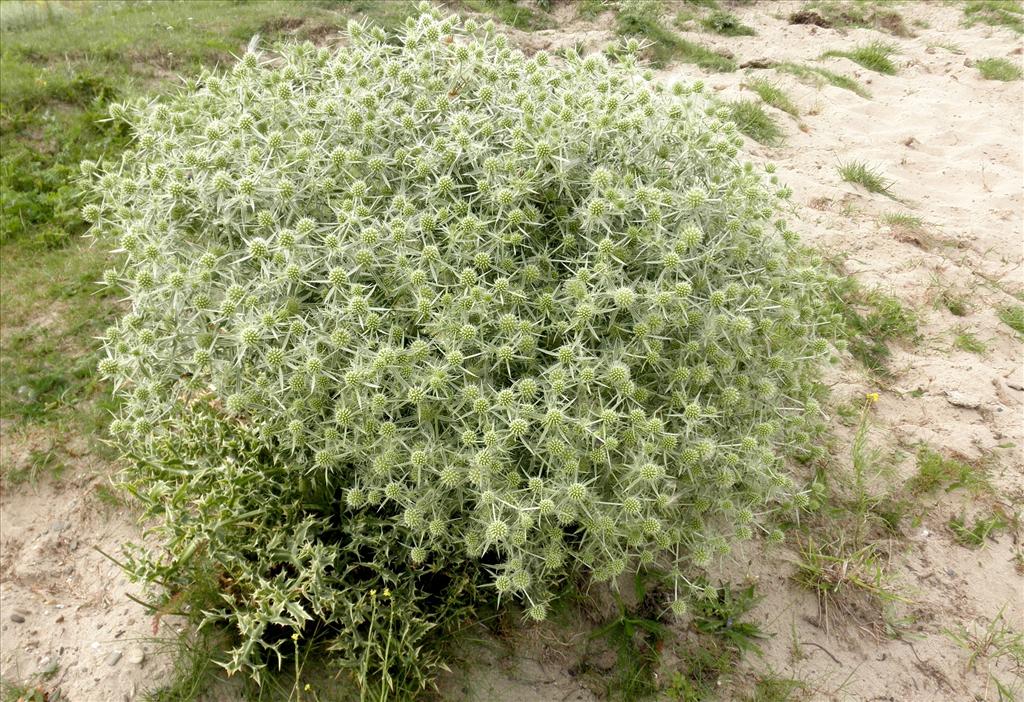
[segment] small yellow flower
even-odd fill
[[[293,641],[298,641],[299,637],[299,633],[298,632],[294,632],[291,637]]]
[[[866,393],[866,399],[870,402],[868,403],[874,404],[878,402],[880,398],[879,393],[876,392]]]
[[[370,593],[371,598],[375,597],[377,593],[377,591],[376,589],[372,589],[371,588]]]
[[[383,597],[387,598],[390,597],[391,593],[390,589],[386,587],[385,587],[383,591]]]
[[[308,692],[312,690],[311,684],[307,683],[304,687],[304,690]]]

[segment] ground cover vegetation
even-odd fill
[[[630,571],[665,568],[670,584],[662,607],[680,616],[705,594],[699,573],[740,540],[783,538],[774,515],[795,511],[806,501],[785,467],[786,458],[812,459],[823,451],[815,439],[824,429],[817,370],[843,320],[821,306],[831,280],[777,212],[788,191],[740,160],[738,127],[694,85],[661,86],[636,64],[637,45],[625,47],[614,64],[602,56],[524,57],[488,24],[455,20],[426,4],[397,37],[353,21],[347,46],[334,52],[302,43],[273,56],[250,50],[228,72],[203,72],[174,97],[114,104],[110,116],[132,134],[125,158],[81,164],[92,193],[82,212],[99,244],[113,247],[117,263],[103,274],[107,284],[127,293],[129,308],[105,334],[106,357],[98,365],[123,402],[112,429],[126,466],[120,481],[154,519],[167,550],[132,549],[124,564],[136,576],[175,593],[215,583],[204,619],[234,632],[227,668],[261,679],[311,640],[337,651],[363,689],[414,690],[427,684],[441,656],[429,644],[435,619],[482,599],[521,603],[526,617],[542,620],[562,581],[583,569],[600,583]]]

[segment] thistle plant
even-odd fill
[[[422,594],[425,576],[456,572],[472,585],[520,602],[529,617],[540,620],[561,580],[580,569],[600,582],[655,565],[668,570],[675,588],[665,606],[682,615],[690,598],[703,594],[701,571],[742,539],[780,537],[772,515],[801,504],[785,461],[819,453],[818,368],[836,324],[824,311],[825,273],[778,213],[789,192],[775,177],[739,160],[740,134],[697,84],[663,86],[637,64],[635,44],[606,56],[523,56],[488,24],[462,23],[427,5],[397,39],[353,21],[345,49],[285,46],[274,57],[250,50],[227,74],[203,73],[174,98],[115,109],[136,135],[133,150],[117,165],[84,164],[94,196],[83,213],[122,256],[105,281],[128,290],[129,310],[107,334],[101,368],[125,402],[111,429],[127,459],[123,482],[145,504],[168,548],[134,552],[128,566],[142,578],[177,583],[200,561],[216,572],[224,592],[207,616],[228,623],[239,635],[228,668],[259,674],[278,659],[289,636],[327,630],[346,637],[335,649],[367,645],[354,605],[369,587]]]

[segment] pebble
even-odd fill
[[[106,657],[105,661],[109,666],[113,666],[117,664],[120,660],[122,656],[122,652],[115,650]]]
[[[145,660],[145,650],[141,647],[137,646],[133,646],[127,649],[126,660],[133,665],[142,665]]]
[[[10,620],[15,623],[23,623],[26,621],[24,616],[16,612],[10,615]]]

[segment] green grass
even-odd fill
[[[1018,0],[971,0],[963,5],[966,26],[972,26],[979,23],[997,27],[1005,27],[1019,34],[1024,33],[1024,5]]]
[[[852,355],[869,370],[883,378],[888,375],[887,362],[891,354],[889,344],[896,341],[909,340],[917,337],[918,319],[916,314],[902,305],[899,300],[878,290],[865,290],[852,277],[844,276],[839,278],[834,294],[834,310],[844,319],[844,335]]]
[[[905,37],[912,36],[902,16],[888,3],[865,2],[864,0],[817,0],[803,5],[800,10],[815,11],[835,29],[858,28],[877,29],[896,36]]]
[[[1022,79],[1022,70],[1018,65],[1006,59],[1000,58],[986,58],[976,62],[975,66],[985,80],[993,80],[1008,82]]]
[[[548,28],[552,26],[550,18],[544,13],[533,10],[527,4],[510,0],[461,0],[461,5],[471,11],[490,15],[502,23],[523,31],[533,31]]]
[[[611,9],[611,4],[603,0],[580,0],[576,6],[576,13],[581,19],[590,20],[596,19],[600,14]]]
[[[910,493],[917,496],[933,494],[941,490],[947,492],[963,489],[975,495],[991,492],[993,488],[982,466],[968,463],[953,457],[947,457],[925,445],[918,449],[916,460],[916,474],[908,480],[906,486]]]
[[[856,184],[861,186],[870,192],[885,195],[890,198],[894,197],[891,187],[893,183],[888,179],[876,168],[859,161],[848,161],[839,165],[838,170],[841,177],[844,181]]]
[[[757,77],[746,81],[745,85],[760,97],[762,101],[793,116],[799,116],[799,109],[785,91],[776,84],[764,78]]]
[[[880,218],[882,222],[892,227],[900,227],[913,230],[919,230],[923,228],[924,223],[922,219],[918,216],[903,212],[893,212],[885,214]]]
[[[824,53],[822,57],[843,57],[851,60],[865,68],[882,74],[893,75],[897,73],[897,67],[890,58],[897,50],[896,46],[890,43],[876,41],[856,47],[851,50],[832,50]]]
[[[754,29],[742,23],[738,17],[731,13],[723,11],[717,10],[712,12],[701,20],[701,25],[708,30],[721,35],[733,37],[740,36],[752,36],[756,34]]]
[[[949,519],[948,526],[957,542],[963,546],[975,548],[983,546],[987,540],[1009,525],[1004,516],[994,511],[992,514],[978,518],[972,523],[962,514]]]
[[[979,355],[983,355],[987,353],[988,349],[985,343],[979,339],[974,333],[959,327],[953,330],[954,338],[954,346],[958,349]]]
[[[784,132],[772,116],[766,112],[760,103],[752,100],[740,100],[728,103],[729,118],[735,122],[740,132],[762,144],[773,146],[781,144],[784,140]]]
[[[635,37],[645,41],[652,65],[656,67],[664,67],[675,61],[694,64],[707,70],[718,72],[730,72],[736,70],[736,62],[715,52],[709,48],[683,38],[670,29],[662,25],[656,16],[651,14],[636,14],[620,12],[617,19],[617,31],[621,36]]]
[[[872,96],[869,91],[855,79],[820,67],[786,62],[776,65],[775,69],[792,75],[806,82],[811,82],[817,85],[829,84],[839,88],[853,92],[861,97],[868,99]]]
[[[1001,307],[997,310],[997,314],[1000,320],[1011,328],[1024,340],[1024,306],[1020,305],[1007,305]]]

